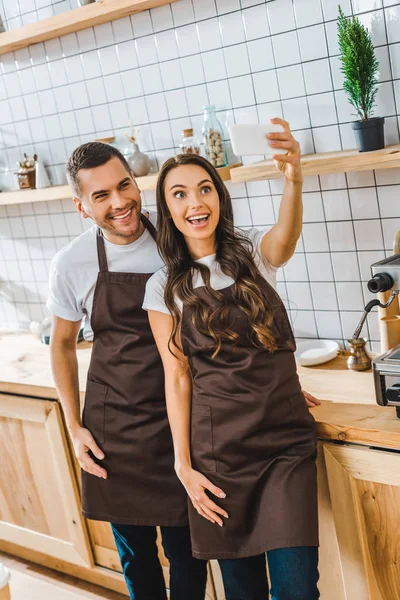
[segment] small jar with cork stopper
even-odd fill
[[[182,130],[182,140],[179,145],[181,154],[195,154],[200,155],[200,145],[197,140],[195,140],[193,133],[193,128],[189,128]]]

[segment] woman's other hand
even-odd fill
[[[321,405],[321,401],[319,400],[311,394],[303,390],[302,390],[306,403],[309,408],[313,408],[319,405]]]
[[[206,519],[223,527],[223,523],[221,516],[229,518],[227,512],[212,501],[207,494],[206,490],[215,496],[221,498],[225,498],[226,494],[220,489],[210,482],[204,475],[190,467],[182,469],[177,469],[177,474],[187,493],[190,498],[193,505],[197,512]]]

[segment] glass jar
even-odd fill
[[[228,164],[223,139],[223,130],[221,125],[217,118],[214,105],[203,106],[204,114],[203,134],[206,156],[214,167],[222,167]]]
[[[200,145],[195,139],[193,135],[193,129],[189,128],[182,131],[182,141],[179,145],[181,154],[195,154],[200,155]]]

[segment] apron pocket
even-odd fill
[[[211,407],[207,405],[192,404],[191,421],[191,453],[193,462],[193,466],[201,472],[205,471],[212,472],[216,472],[216,462],[214,456],[213,445],[212,418]]]
[[[87,383],[84,407],[82,417],[82,425],[89,430],[97,443],[104,443],[105,439],[105,400],[108,390],[108,386],[98,383],[88,379]]]

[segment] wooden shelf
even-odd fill
[[[328,174],[341,172],[360,171],[395,168],[400,166],[400,145],[393,145],[377,151],[361,153],[357,150],[339,151],[335,152],[311,154],[302,156],[301,160],[304,176]],[[281,177],[281,173],[276,167],[273,160],[268,160],[232,169],[231,174],[231,178],[233,182],[248,182],[258,180],[275,179]]]
[[[100,0],[95,2],[25,26],[21,28],[5,32],[0,34],[0,55],[20,49],[35,43],[41,42],[121,18],[149,9],[165,5],[178,0]]]
[[[71,198],[71,192],[68,185],[60,185],[41,189],[29,190],[21,190],[17,191],[0,193],[0,205],[10,205],[59,200]],[[144,177],[138,177],[136,180],[141,191],[146,191],[155,190],[158,176],[158,172]],[[230,179],[231,170],[240,166],[240,162],[216,169],[222,180],[226,181]]]

